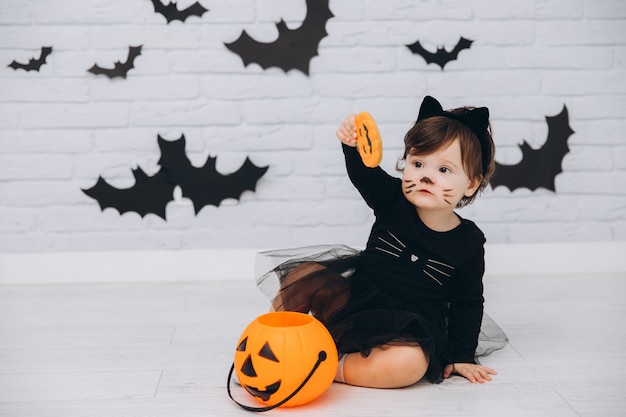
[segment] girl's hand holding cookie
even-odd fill
[[[346,119],[344,119],[339,127],[336,132],[336,135],[341,142],[348,146],[356,147],[356,140],[357,136],[356,129],[355,114],[349,114]]]

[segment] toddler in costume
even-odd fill
[[[258,279],[260,290],[273,297],[272,310],[311,313],[327,327],[335,340],[340,357],[336,381],[365,387],[391,388],[411,385],[424,378],[436,384],[455,373],[479,384],[490,380],[495,371],[478,363],[476,357],[506,345],[506,336],[497,328],[487,348],[477,349],[483,316],[484,235],[474,223],[459,216],[453,209],[470,204],[487,185],[494,171],[494,144],[491,136],[488,109],[467,107],[444,111],[437,100],[427,95],[422,103],[417,121],[405,136],[404,154],[397,167],[403,178],[392,177],[380,167],[369,168],[364,165],[356,148],[356,127],[354,114],[347,117],[336,132],[341,142],[349,178],[374,213],[375,219],[365,250],[360,251],[344,246],[314,247],[266,252],[261,255],[281,263]]]

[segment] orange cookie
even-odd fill
[[[356,116],[357,148],[365,166],[372,168],[377,167],[380,163],[382,159],[382,142],[380,134],[375,121],[371,115],[367,112],[361,112]]]

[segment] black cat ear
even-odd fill
[[[443,114],[443,109],[440,103],[434,98],[430,96],[426,96],[423,100],[422,104],[421,104],[418,116],[417,121],[419,121],[432,116],[439,115]]]
[[[489,110],[485,107],[479,107],[471,110],[462,115],[458,116],[458,120],[470,128],[478,138],[481,147],[483,175],[486,173],[489,163],[493,157],[493,145],[489,139]]]
[[[475,108],[461,116],[459,116],[459,120],[468,126],[480,137],[487,131],[489,123],[489,112],[488,108],[484,107]]]

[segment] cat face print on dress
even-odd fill
[[[480,183],[470,180],[464,170],[462,161],[459,141],[455,140],[448,146],[427,155],[407,155],[406,164],[403,171],[402,186],[405,197],[416,207],[426,209],[454,209],[463,196],[471,196],[476,190]]]
[[[413,250],[409,247],[392,232],[388,231],[381,236],[377,236],[377,243],[373,248],[379,252],[405,262],[411,263],[426,276],[439,286],[444,286],[447,281],[451,278],[455,270],[453,266],[441,261],[437,260]]]

